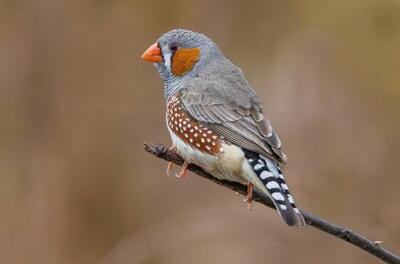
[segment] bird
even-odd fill
[[[287,157],[282,150],[282,143],[263,110],[263,104],[253,88],[246,79],[241,69],[225,57],[215,42],[203,34],[185,29],[173,29],[161,35],[157,41],[146,49],[141,58],[154,64],[164,85],[164,94],[166,105],[166,124],[171,137],[172,143],[171,149],[175,150],[184,160],[181,171],[176,177],[185,177],[188,172],[188,165],[192,163],[197,165],[218,179],[226,180],[239,183],[247,186],[247,194],[245,200],[250,210],[254,188],[265,194],[271,199],[279,214],[288,226],[305,226],[305,221],[290,192],[282,172],[282,166],[286,164]],[[167,171],[168,176],[172,167],[172,163],[168,163]]]

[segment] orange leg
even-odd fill
[[[188,172],[188,168],[189,162],[188,162],[185,160],[182,166],[182,168],[179,174],[175,174],[176,177],[181,178],[187,176]]]
[[[167,176],[170,177],[170,173],[172,168],[174,167],[174,163],[172,162],[168,162],[167,169]]]
[[[247,194],[244,200],[247,204],[248,209],[251,211],[252,209],[252,204],[253,198],[252,200],[253,188],[253,184],[249,182],[248,184],[247,182]]]
[[[171,173],[172,168],[173,170],[174,164],[173,162],[168,162],[167,169],[167,176],[170,177]],[[173,146],[172,146],[168,149],[175,152],[176,152],[176,148]]]

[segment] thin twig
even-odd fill
[[[382,244],[377,241],[374,242],[349,229],[340,226],[329,222],[317,216],[302,210],[302,212],[307,224],[350,243],[388,263],[400,264],[400,257],[382,247]],[[183,159],[178,154],[173,151],[169,150],[160,144],[154,145],[150,145],[145,143],[144,147],[146,151],[158,157],[167,161],[170,161],[178,165],[183,165]],[[224,180],[220,180],[207,173],[199,167],[193,164],[188,167],[191,172],[193,172],[216,183],[243,195],[246,195],[246,186],[236,183]],[[254,201],[261,203],[271,208],[275,209],[275,208],[271,200],[264,194],[254,189],[253,197]]]

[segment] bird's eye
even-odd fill
[[[169,47],[172,52],[176,52],[178,49],[178,45],[175,43],[170,44],[170,47]]]

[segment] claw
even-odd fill
[[[246,202],[247,206],[250,211],[252,210],[252,204],[253,198],[252,200],[253,188],[253,184],[251,183],[247,183],[247,191],[246,198],[245,196],[244,202]]]
[[[170,177],[170,173],[172,168],[174,167],[174,163],[173,162],[169,162],[167,166],[167,176]]]
[[[189,162],[188,162],[185,160],[183,164],[182,168],[179,174],[175,174],[175,175],[177,178],[181,178],[187,176],[188,172],[188,168]]]
[[[174,146],[172,146],[168,148],[168,150],[173,151],[177,152],[176,151],[176,147]]]

